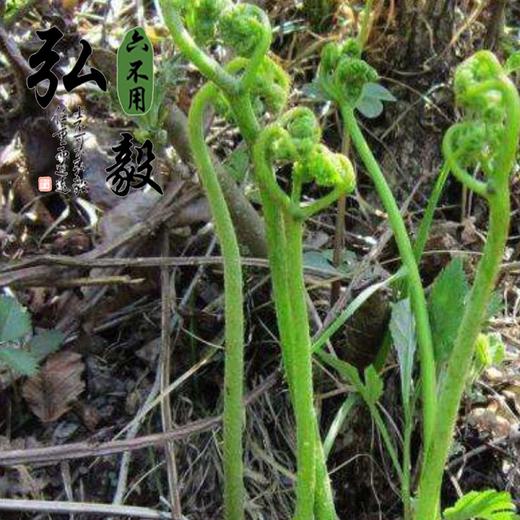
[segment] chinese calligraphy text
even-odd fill
[[[27,77],[26,84],[29,89],[35,89],[35,95],[38,103],[42,108],[46,108],[52,100],[56,92],[58,85],[58,77],[53,69],[60,62],[60,55],[53,49],[56,45],[64,36],[62,32],[56,27],[51,27],[50,29],[42,31],[36,31],[37,36],[44,42],[40,49],[29,57],[29,65],[36,71]],[[63,76],[63,84],[68,93],[80,85],[89,81],[95,82],[101,90],[107,91],[107,82],[105,76],[97,69],[91,68],[89,73],[80,74],[92,52],[92,48],[88,42],[82,39],[80,43],[82,47],[81,53],[71,71]],[[38,91],[37,86],[46,81],[48,82],[46,93],[42,94]]]
[[[57,129],[53,134],[59,141],[56,156],[56,166],[55,170],[56,180],[56,191],[63,194],[68,194],[72,191],[73,194],[77,196],[86,192],[88,187],[86,182],[83,177],[84,168],[83,157],[83,138],[85,134],[83,130],[83,114],[80,106],[74,113],[73,117],[74,135],[73,133],[74,142],[72,146],[72,182],[68,184],[69,164],[70,155],[67,137],[68,136],[67,123],[67,112],[62,106],[56,110],[52,117]]]
[[[117,54],[117,90],[120,103],[123,110],[127,115],[145,115],[151,107],[153,99],[154,81],[153,56],[153,47],[143,28],[137,27],[127,32]]]
[[[111,149],[115,154],[114,163],[106,168],[107,176],[106,180],[111,186],[113,193],[119,196],[126,196],[129,192],[131,188],[136,189],[142,189],[146,184],[150,186],[159,193],[163,194],[162,188],[151,178],[153,168],[152,163],[155,158],[151,141],[147,139],[141,146],[138,146],[133,139],[131,134],[127,132],[122,132],[120,141]]]

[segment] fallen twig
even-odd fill
[[[172,307],[175,300],[172,293],[175,289],[168,266],[162,266],[161,271],[161,346],[159,368],[161,375],[160,391],[163,396],[161,400],[161,420],[163,432],[173,431],[173,425],[170,395],[163,395],[170,382],[172,340],[171,342],[172,326]],[[178,472],[175,451],[175,444],[167,441],[164,445],[170,504],[174,520],[182,520],[181,502],[178,481]],[[167,259],[170,254],[169,232],[167,228],[163,226],[162,241],[162,256]]]
[[[35,500],[15,499],[0,499],[0,510],[13,511],[19,511],[60,514],[68,514],[81,513],[134,517],[141,519],[172,519],[170,514],[143,507],[130,506],[95,503]]]
[[[497,446],[520,441],[520,431],[516,431],[508,435],[500,437],[496,439],[491,441],[487,441],[483,444],[469,451],[461,456],[454,459],[447,465],[448,469],[452,469],[458,465],[467,463],[470,459],[490,449],[496,448]]]
[[[87,259],[80,257],[74,257],[58,255],[42,255],[4,266],[0,271],[5,274],[0,275],[0,286],[14,283],[15,273],[19,270],[52,265],[79,268],[99,268],[122,267],[142,268],[172,266],[188,266],[217,265],[222,264],[223,260],[221,256],[152,257],[99,258]],[[308,266],[304,266],[307,273],[325,277],[344,278],[340,271],[335,272],[332,265],[330,269]],[[241,262],[245,265],[253,267],[268,268],[268,260],[262,258],[242,257]]]
[[[145,278],[132,278],[126,274],[122,276],[88,277],[82,277],[59,280],[54,279],[31,281],[24,282],[23,280],[16,283],[16,287],[22,287],[26,286],[35,287],[45,287],[68,288],[105,285],[119,285],[123,284],[130,285],[139,284],[143,282]]]

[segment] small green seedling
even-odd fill
[[[4,364],[20,375],[32,376],[38,371],[38,363],[48,355],[58,350],[63,341],[64,337],[61,332],[53,330],[47,330],[32,336],[33,331],[30,316],[26,309],[13,297],[2,295],[0,299],[0,363]]]

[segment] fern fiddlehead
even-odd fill
[[[489,223],[487,239],[448,364],[446,374],[440,390],[439,401],[442,405],[435,423],[432,442],[426,452],[421,472],[416,516],[416,520],[435,520],[438,516],[438,511],[443,472],[451,444],[458,411],[474,350],[492,291],[496,282],[508,235],[510,219],[510,201],[509,178],[515,162],[520,132],[520,98],[515,87],[494,55],[487,51],[480,51],[458,67],[455,77],[455,92],[457,101],[465,111],[464,121],[449,128],[443,140],[443,151],[448,166],[457,179],[473,191],[486,199],[489,209]],[[469,167],[481,168],[484,180],[476,180],[468,171]]]
[[[203,87],[194,98],[188,118],[190,141],[194,158],[211,210],[224,261],[225,309],[225,345],[226,349],[224,387],[224,501],[225,515],[228,520],[242,520],[244,515],[243,450],[242,436],[244,419],[243,395],[244,363],[244,341],[243,286],[239,247],[235,231],[204,137],[204,114],[209,105],[216,104],[220,94],[236,99],[245,96],[242,92],[248,85],[249,78],[254,78],[255,69],[261,65],[261,57],[249,60],[241,78],[222,67],[199,47],[197,41],[206,43],[217,35],[223,11],[231,19],[238,8],[223,0],[213,1],[180,2],[163,2],[164,16],[174,40],[185,56],[197,66],[212,82]],[[195,33],[195,41],[185,28],[183,18]],[[265,29],[263,41],[270,40],[270,36]],[[266,22],[260,17],[260,22]]]
[[[415,317],[421,361],[421,370],[424,429],[424,441],[427,446],[431,438],[436,410],[436,379],[432,340],[425,296],[417,263],[409,236],[395,199],[379,165],[365,139],[354,114],[355,108],[362,95],[364,86],[368,83],[377,81],[378,77],[377,71],[361,59],[361,46],[357,40],[351,39],[341,43],[328,43],[323,50],[318,75],[319,86],[326,96],[337,104],[340,110],[346,130],[362,160],[368,173],[374,184],[387,214],[398,247],[402,262],[407,271],[408,285]]]
[[[329,478],[320,461],[323,456],[313,401],[312,370],[312,357],[303,274],[302,239],[304,220],[331,204],[339,197],[353,190],[355,183],[353,168],[346,157],[333,153],[320,143],[321,131],[313,113],[305,108],[295,108],[280,117],[278,121],[266,127],[261,133],[253,149],[253,156],[257,178],[261,191],[272,270],[272,280],[283,347],[283,356],[294,402],[297,427],[297,459],[298,465],[297,498],[295,520],[312,520],[315,511],[317,518],[336,518],[331,496],[327,496],[327,488],[320,487],[320,480]],[[275,163],[293,164],[292,173],[291,193],[287,194],[278,184],[274,170]],[[301,204],[300,199],[303,185],[310,182],[330,189],[329,193],[309,204]]]
[[[197,37],[201,43],[208,43],[208,37],[213,37],[232,47],[237,57],[223,67],[206,53],[184,28],[183,21],[190,9],[201,4],[202,0],[195,2],[179,0],[174,3],[161,2],[165,19],[174,41],[185,57],[195,65],[218,89],[212,103],[235,123],[250,147],[255,143],[261,130],[259,119],[267,110],[273,118],[284,109],[289,93],[290,81],[284,70],[266,55],[271,39],[271,29],[266,15],[256,7],[245,4],[234,5],[227,1],[221,16],[212,27],[204,27],[204,35]],[[332,491],[319,434],[317,420],[313,422],[316,438],[315,444],[317,457],[316,472],[316,495],[313,500],[317,520],[336,520]],[[277,306],[277,318],[284,350],[289,351],[292,340],[292,323],[283,317],[283,309],[287,307],[283,302],[288,292],[274,290],[282,304]],[[280,266],[287,266],[283,242],[272,255],[281,254],[281,262],[271,262],[273,284],[281,288],[286,281],[276,284],[274,280],[284,280],[284,274],[280,277]],[[294,388],[297,384],[288,368],[287,376],[293,404],[295,400]],[[264,218],[269,221],[269,208],[264,206]],[[284,363],[289,368],[291,363]]]
[[[243,396],[244,362],[244,338],[243,287],[242,272],[239,247],[235,231],[204,137],[204,116],[207,108],[214,102],[218,92],[214,84],[208,84],[195,95],[190,111],[188,120],[190,139],[194,160],[207,196],[224,260],[225,318],[225,341],[224,414],[223,426],[224,438],[224,476],[225,482],[224,497],[226,518],[232,520],[240,520],[244,518],[243,453],[242,435],[244,417]]]

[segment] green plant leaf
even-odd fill
[[[417,341],[416,340],[415,322],[411,307],[410,301],[408,298],[395,303],[392,308],[392,313],[390,323],[390,330],[395,348],[396,348],[400,370],[401,388],[403,403],[409,403],[410,399],[412,384],[412,372]]]
[[[383,380],[382,379],[373,365],[371,365],[365,369],[365,399],[372,404],[376,404],[382,395],[384,388]]]
[[[22,375],[31,376],[35,374],[38,368],[37,361],[29,352],[17,348],[9,347],[0,347],[0,360],[7,365],[13,370]]]
[[[313,343],[312,348],[313,353],[316,353],[321,350],[323,346],[343,325],[371,296],[381,289],[388,286],[404,277],[405,270],[399,270],[382,282],[374,284],[366,288],[359,294],[354,299],[319,336]]]
[[[440,274],[435,281],[430,292],[429,307],[436,360],[438,364],[447,360],[454,344],[458,329],[462,319],[465,307],[465,300],[469,290],[468,283],[464,272],[462,259],[456,257]]]
[[[31,354],[34,358],[40,361],[48,355],[57,351],[64,340],[64,334],[57,330],[46,330],[32,337],[29,343]]]
[[[329,273],[333,275],[337,275],[342,274],[332,264],[324,253],[320,251],[308,251],[303,254],[303,259],[304,267],[309,268],[318,269]]]
[[[357,369],[348,363],[336,357],[324,352],[318,352],[317,354],[320,359],[332,368],[334,368],[344,379],[355,387],[356,391],[362,393],[364,386]]]
[[[477,366],[479,373],[492,365],[493,361],[490,351],[489,344],[489,337],[484,334],[479,334],[475,346],[475,363]]]
[[[303,85],[301,89],[303,94],[307,97],[314,101],[321,102],[330,100],[320,83],[319,80],[315,79],[310,83]]]
[[[357,368],[342,360],[325,352],[318,352],[317,354],[320,359],[329,366],[334,369],[348,382],[352,385],[368,404],[375,404],[380,398],[383,392],[384,388],[382,379],[373,365],[366,368],[364,373],[365,379],[364,384]]]
[[[386,101],[393,102],[397,101],[394,95],[387,89],[383,86],[377,83],[369,82],[363,86],[362,96],[364,96],[378,99],[382,101]]]
[[[506,348],[499,333],[488,334],[489,340],[489,351],[492,362],[492,365],[497,366],[503,363],[505,359],[506,355]]]
[[[237,182],[241,182],[245,179],[249,166],[249,156],[246,148],[242,147],[238,147],[228,156],[224,163],[226,170]]]
[[[16,15],[17,12],[25,7],[29,2],[29,0],[7,0],[5,4],[5,18],[8,22],[12,16]]]
[[[504,307],[503,297],[500,291],[494,291],[491,296],[487,307],[486,314],[486,319],[488,320],[494,317],[502,311]]]
[[[357,110],[363,115],[368,118],[376,118],[383,112],[384,106],[382,101],[393,102],[397,100],[390,91],[381,85],[376,83],[369,82],[364,85],[361,95],[356,105]]]
[[[366,97],[362,96],[356,104],[356,109],[364,116],[370,119],[377,118],[382,113],[384,108],[383,103],[379,99],[370,97]]]
[[[31,331],[32,327],[30,317],[25,308],[14,298],[7,296],[0,296],[0,343],[19,340]]]
[[[487,490],[485,491],[473,491],[466,494],[459,499],[453,507],[449,508],[444,511],[444,520],[469,520],[474,518],[484,520],[515,520],[519,518],[515,513],[516,508],[509,493],[505,492],[499,492],[495,490]]]
[[[499,365],[505,360],[506,348],[502,341],[500,334],[490,334],[488,335],[480,334],[475,347],[475,364],[479,374],[484,370],[494,365]]]
[[[322,250],[318,251],[312,250],[310,251],[306,251],[303,255],[303,260],[305,268],[311,268],[323,271],[335,276],[343,276],[351,272],[355,264],[355,255],[347,251],[343,255],[341,262],[337,267],[333,265],[332,254],[332,250]]]
[[[344,249],[341,254],[340,264],[337,267],[337,269],[345,274],[351,273],[358,265],[358,260],[356,254],[350,250]],[[334,250],[330,249],[326,249],[321,251],[324,257],[333,265],[334,259]]]
[[[510,55],[505,64],[505,69],[508,74],[519,71],[520,69],[520,51],[516,51]]]

